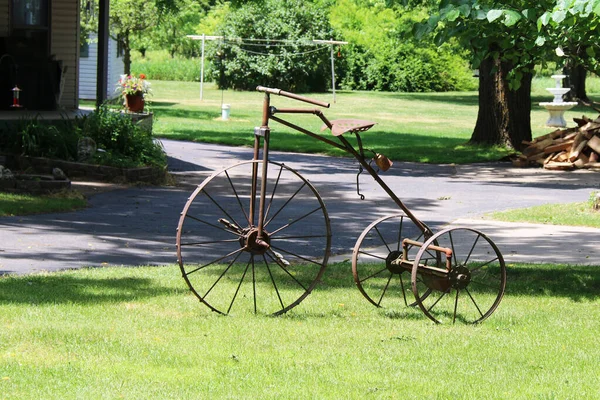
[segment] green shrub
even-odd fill
[[[0,150],[15,154],[36,157],[44,157],[72,161],[77,160],[77,147],[79,139],[83,137],[91,137],[102,151],[97,152],[95,160],[98,164],[125,167],[154,166],[165,167],[166,159],[162,146],[152,138],[151,134],[132,122],[129,117],[109,109],[108,105],[104,105],[98,111],[86,116],[78,117],[72,120],[65,119],[51,124],[37,119],[24,119],[15,124],[5,124],[0,131]]]
[[[200,58],[188,58],[180,56],[171,57],[167,51],[148,51],[146,57],[142,57],[141,55],[134,53],[132,57],[132,74],[137,75],[144,73],[149,81],[155,80],[190,81],[199,81],[200,75],[200,66],[201,62]]]
[[[332,30],[328,22],[327,10],[312,3],[299,0],[266,0],[262,3],[256,2],[247,3],[231,11],[220,28],[219,34],[227,38],[257,39],[251,42],[247,40],[243,42],[226,41],[223,45],[211,48],[208,58],[214,64],[211,69],[213,78],[218,84],[220,88],[229,89],[252,90],[258,85],[278,87],[297,92],[318,91],[326,91],[330,77],[328,45],[320,49],[312,43],[312,39],[332,37]]]
[[[0,133],[1,140],[0,143],[0,148],[11,153],[35,157],[41,157],[54,158],[68,160],[75,160],[77,157],[77,144],[79,136],[77,130],[73,125],[73,122],[66,119],[52,124],[42,121],[37,118],[31,119],[21,119],[15,124],[6,124]]]
[[[113,111],[108,106],[104,105],[96,112],[79,119],[80,135],[92,138],[96,143],[98,148],[104,150],[96,154],[96,160],[101,164],[127,167],[131,167],[148,165],[161,166],[166,166],[166,157],[160,144],[153,139],[151,134],[132,122],[128,116]]]

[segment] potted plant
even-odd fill
[[[145,105],[146,97],[151,94],[150,82],[147,81],[145,74],[140,74],[139,76],[129,75],[121,75],[116,90],[120,92],[123,99],[123,103],[126,109],[131,112],[142,113]]]

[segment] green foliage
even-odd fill
[[[477,68],[484,59],[497,59],[512,66],[508,77],[510,86],[516,90],[520,86],[522,77],[533,72],[534,66],[538,63],[547,61],[552,50],[541,43],[536,43],[537,34],[537,19],[550,7],[555,3],[551,1],[530,1],[516,2],[508,4],[484,3],[474,0],[445,0],[440,3],[439,11],[414,27],[414,32],[419,38],[432,34],[435,42],[442,43],[454,38],[471,51],[473,67]]]
[[[559,0],[554,7],[550,8],[537,19],[538,36],[536,41],[537,46],[557,47],[556,53],[560,62],[573,65],[583,65],[585,69],[596,73],[600,73],[600,64],[598,56],[600,49],[598,42],[598,28],[600,24],[600,2],[596,0]]]
[[[351,44],[342,47],[336,68],[343,88],[350,89],[419,92],[461,90],[474,90],[474,83],[471,77],[471,71],[461,49],[451,43],[440,47],[431,43],[420,43],[414,40],[411,28],[416,18],[422,18],[427,12],[422,6],[412,10],[399,6],[391,8],[384,3],[364,3],[354,0],[343,0],[336,3],[331,10],[331,20],[334,27]]]
[[[76,129],[70,121],[66,119],[62,121],[50,124],[36,118],[31,119],[21,119],[15,124],[5,124],[4,128],[0,132],[0,148],[12,153],[17,154],[36,157],[44,157],[68,160],[75,160],[77,156],[77,142],[79,137]]]
[[[151,134],[132,122],[129,117],[113,111],[104,105],[96,112],[82,118],[78,121],[80,129],[81,136],[90,137],[94,140],[99,148],[105,151],[96,153],[97,160],[104,164],[130,167],[148,165],[162,166],[166,165],[166,158],[160,144],[154,141]]]
[[[132,67],[132,74],[137,74],[144,73],[149,80],[189,81],[187,82],[199,81],[200,73],[200,64],[201,62],[199,58],[191,58],[179,56],[172,57],[165,51],[151,51],[144,57],[135,54],[133,58]]]
[[[247,3],[229,12],[218,33],[227,39],[218,46],[212,47],[208,53],[213,64],[212,75],[221,88],[252,90],[258,85],[278,87],[297,92],[316,91],[323,91],[327,89],[329,73],[329,47],[321,45],[321,50],[312,43],[312,39],[329,39],[333,34],[325,11],[313,4],[299,0],[266,0],[259,3]],[[250,39],[242,41],[233,38]]]
[[[21,155],[37,157],[44,157],[72,161],[77,160],[77,145],[80,137],[92,137],[101,151],[97,152],[96,159],[97,164],[127,167],[135,167],[151,165],[162,167],[166,165],[166,158],[161,145],[153,140],[152,136],[140,127],[132,122],[130,118],[117,112],[112,111],[105,105],[97,112],[70,120],[49,123],[34,119],[24,119],[13,125],[6,125],[0,131],[0,150]]]

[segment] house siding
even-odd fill
[[[78,26],[79,4],[79,0],[53,0],[51,3],[52,8],[51,27],[51,54],[58,60],[62,61],[64,74],[63,73],[62,91],[59,106],[65,108],[78,108],[78,75],[79,31]]]
[[[4,37],[8,36],[9,32],[9,0],[0,0],[0,37]]]
[[[94,41],[89,44],[89,57],[80,57],[79,62],[79,99],[96,100],[97,66],[97,58],[98,48],[97,41]],[[119,79],[124,70],[124,66],[122,57],[118,57],[117,50],[117,42],[113,39],[109,39],[108,46],[109,57],[108,62],[106,98],[115,98],[119,94],[114,90]],[[95,39],[95,36],[91,36],[90,39]]]

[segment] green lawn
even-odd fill
[[[337,91],[335,104],[331,93],[306,94],[307,96],[332,103],[330,109],[323,109],[329,119],[355,118],[376,121],[376,126],[362,135],[365,145],[395,160],[435,163],[464,163],[497,160],[509,154],[505,149],[466,146],[474,127],[478,109],[477,92],[421,93],[401,93]],[[213,84],[204,84],[203,100],[200,100],[200,83],[155,81],[152,84],[154,94],[152,108],[156,116],[154,131],[158,137],[245,146],[251,146],[253,139],[253,128],[261,123],[262,94],[257,92],[218,91]],[[340,150],[329,147],[321,142],[273,122],[272,148],[280,150],[325,153],[333,155],[346,155]],[[549,114],[537,104],[541,101],[549,101],[550,95],[543,88],[553,86],[550,79],[539,79],[533,83],[531,124],[534,137],[551,131],[544,126]],[[314,132],[319,132],[322,123],[316,116],[300,116],[292,119]],[[280,107],[296,107],[306,105],[273,95],[271,104]],[[593,110],[578,106],[566,114],[567,119],[584,114],[595,116]],[[221,103],[230,104],[232,117],[227,122],[221,119]],[[596,79],[590,79],[590,88],[596,88]]]
[[[76,209],[87,207],[87,202],[83,196],[77,192],[71,192],[62,192],[52,195],[38,196],[23,194],[16,194],[0,192],[0,217],[5,216],[34,214],[38,213],[59,212],[70,211]]]
[[[305,301],[282,317],[261,316],[238,310],[235,316],[223,317],[212,313],[188,292],[177,267],[107,268],[15,277],[0,277],[0,397],[4,399],[309,399],[555,399],[591,399],[600,397],[596,377],[600,375],[600,348],[596,343],[600,324],[600,267],[509,264],[507,292],[497,311],[481,325],[435,325],[415,309],[375,309],[355,289],[349,264],[334,264],[325,273],[323,282]]]
[[[546,204],[533,207],[496,212],[489,214],[488,217],[498,220],[510,222],[521,222],[560,225],[577,226],[583,226],[595,228],[600,228],[600,212],[593,210],[588,202],[580,203],[556,204]]]

